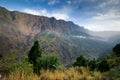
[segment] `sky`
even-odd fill
[[[80,25],[78,26],[83,26],[87,29],[95,31],[120,31],[120,0],[0,0],[0,6],[4,7],[12,11],[18,11],[35,15],[45,16],[50,17],[54,17],[59,20],[60,19],[62,19],[68,21],[73,21],[74,23]]]

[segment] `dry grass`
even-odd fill
[[[25,74],[27,73],[23,71],[21,72],[16,71],[11,73],[7,76],[2,79],[5,80],[102,80],[102,78],[100,72],[95,72],[97,71],[91,72],[87,69],[83,67],[77,68],[79,67],[74,68],[73,66],[73,68],[69,68],[67,69],[63,67],[64,68],[58,68],[58,69],[54,71],[47,70],[43,70],[39,71],[41,72],[41,75],[39,76],[35,74],[31,73],[29,74]]]
[[[38,76],[32,73],[28,75],[23,71],[21,72],[16,71],[9,74],[9,75],[4,77],[3,80],[40,80]]]

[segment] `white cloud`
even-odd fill
[[[119,6],[120,0],[104,0],[103,2],[98,5],[98,7],[103,8],[114,5],[117,5],[118,4]]]
[[[37,10],[28,9],[24,9],[23,12],[35,15],[40,15],[40,12],[36,11]]]
[[[61,13],[52,13],[51,16],[52,18],[52,16],[56,18],[57,19],[61,19],[66,20],[70,17],[68,15]]]
[[[50,17],[55,17],[57,19],[62,19],[67,20],[69,17],[67,13],[63,13],[63,11],[60,12],[60,11],[55,12],[57,11],[48,12],[46,9],[38,10],[28,9],[24,9],[23,12],[35,15],[45,16]]]
[[[73,3],[71,1],[67,1],[68,5],[69,4]]]
[[[104,20],[106,21],[93,20],[89,21],[91,20],[88,21],[90,22],[84,23],[85,28],[90,29],[88,30],[99,31],[120,31],[120,20]]]
[[[81,26],[81,24],[85,26],[84,27],[90,30],[97,31],[120,31],[120,11],[116,9],[112,9],[110,10],[109,10],[103,13],[99,13],[96,15],[92,17],[84,19],[84,22],[83,23],[79,23]],[[82,21],[77,21],[80,22]]]
[[[60,2],[58,1],[60,0],[49,0],[48,3],[48,5],[53,5]]]
[[[99,13],[98,12],[97,16],[94,16],[93,19],[98,20],[103,20],[112,19],[116,19],[120,18],[120,12],[118,10],[114,10],[112,9],[107,12],[103,14]]]
[[[118,5],[120,2],[120,0],[108,0],[110,1],[106,0],[104,2],[100,3],[101,4],[97,6],[99,6],[99,9],[103,9],[103,12],[99,13],[95,13],[97,14],[94,16],[93,16],[87,20],[88,22],[89,23],[85,23],[84,26],[89,29],[91,30],[98,31],[105,31],[103,30],[108,31],[120,31],[120,10],[118,9],[119,5]]]

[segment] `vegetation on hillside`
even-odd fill
[[[73,65],[75,67],[76,66],[81,67],[82,66],[87,67],[92,71],[96,70],[102,72],[104,72],[109,71],[110,67],[109,68],[109,64],[106,59],[101,60],[101,61],[93,59],[94,60],[89,60],[85,59],[82,55],[76,59],[76,63],[75,61]]]
[[[55,54],[41,55],[42,51],[41,49],[38,41],[36,41],[32,47],[28,55],[29,56],[26,56],[22,57],[20,61],[16,63],[16,61],[15,63],[16,57],[11,54],[12,58],[14,59],[10,59],[11,57],[9,58],[10,55],[8,55],[9,63],[12,65],[4,64],[10,67],[9,73],[1,79],[6,80],[119,80],[120,78],[120,74],[119,76],[120,70],[120,66],[119,68],[120,62],[120,56],[118,55],[119,53],[116,54],[116,48],[120,50],[120,46],[116,45],[113,49],[113,54],[108,56],[105,58],[101,60],[95,60],[97,59],[90,60],[85,58],[84,56],[80,55],[73,64],[73,66],[67,68],[62,65],[60,65],[60,61],[59,60]],[[8,59],[3,56],[0,61],[2,61],[1,62],[5,60]]]
[[[60,64],[58,59],[57,56],[52,54],[53,55],[46,55],[41,57],[42,50],[41,49],[38,41],[35,41],[35,42],[30,51],[28,55],[28,59],[29,63],[31,63],[33,66],[33,71],[38,74],[40,74],[40,70],[42,69],[46,69],[44,70],[48,69],[52,70],[56,69],[56,67]]]
[[[120,44],[117,44],[113,49],[113,51],[116,56],[120,56]]]

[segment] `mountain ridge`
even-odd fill
[[[40,44],[43,49],[43,55],[51,53],[56,53],[59,57],[63,64],[65,64],[65,65],[70,63],[80,55],[83,55],[89,58],[98,58],[100,54],[102,56],[105,50],[108,50],[103,48],[109,48],[110,45],[107,43],[103,41],[98,40],[94,37],[89,34],[88,35],[88,30],[75,24],[72,22],[71,21],[57,20],[53,17],[50,18],[42,16],[37,16],[19,12],[15,11],[10,11],[4,8],[0,8],[0,43],[1,41],[0,45],[5,45],[1,47],[0,48],[1,51],[0,54],[4,54],[9,52],[12,49],[18,50],[19,54],[19,56],[22,56],[27,54],[32,45],[35,40],[38,40]],[[102,49],[103,51],[101,51]]]

